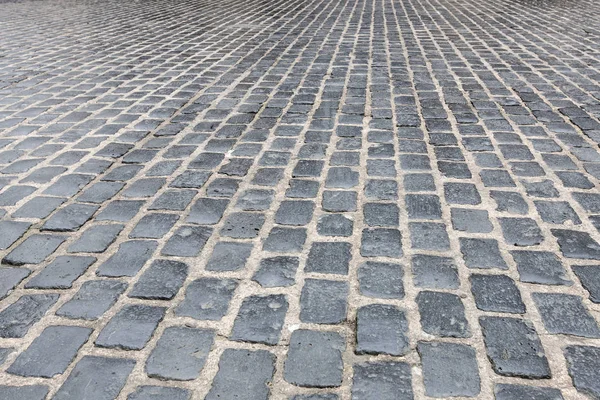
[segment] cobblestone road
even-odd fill
[[[394,400],[456,397],[507,400],[600,399],[600,152],[600,5],[594,1],[454,0],[179,0],[113,1],[82,0],[0,1],[0,400],[81,399],[177,400],[192,399]]]

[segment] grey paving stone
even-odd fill
[[[212,197],[222,197],[231,198],[235,194],[238,189],[239,184],[240,180],[236,179],[226,178],[217,178],[208,185],[206,189],[207,196]]]
[[[446,226],[442,223],[424,222],[409,222],[409,227],[411,238],[411,244],[413,249],[426,250],[441,251],[448,250],[450,247],[449,238],[446,230]]]
[[[537,400],[562,400],[564,399],[559,389],[547,387],[539,387],[524,385],[502,384],[496,384],[494,388],[495,400],[518,400],[522,399]]]
[[[42,193],[54,196],[71,197],[76,194],[92,180],[95,176],[84,174],[70,174],[61,176],[58,180]],[[109,177],[107,175],[105,178]]]
[[[600,194],[595,193],[577,192],[572,193],[573,198],[577,201],[584,210],[589,213],[600,213]]]
[[[323,324],[337,324],[343,322],[346,318],[347,306],[348,284],[345,282],[311,279],[306,279],[300,298],[300,319],[302,322]]]
[[[302,395],[296,395],[289,398],[291,400],[338,400],[339,398],[336,394],[326,393],[322,394]]]
[[[214,248],[211,256],[206,265],[206,270],[213,271],[235,271],[244,268],[252,250],[253,245],[249,243],[227,242],[223,241],[217,243]]]
[[[214,331],[181,326],[172,326],[165,329],[156,346],[148,358],[145,367],[146,373],[151,377],[170,380],[187,381],[197,378],[205,364],[207,356],[212,346],[214,339]]]
[[[83,327],[71,326],[49,326],[38,336],[24,352],[20,354],[7,370],[8,373],[28,377],[43,377],[50,378],[58,374],[64,373],[67,368],[76,356],[78,351],[87,340],[92,332],[92,329]]]
[[[310,201],[296,200],[293,201],[289,200],[281,202],[280,206],[275,215],[275,220],[276,224],[301,226],[309,223],[312,218],[315,206],[314,202]]]
[[[96,272],[97,276],[108,276],[112,277],[133,276],[139,271],[150,258],[158,246],[158,242],[146,240],[134,240],[124,242],[120,244],[118,250],[102,264],[98,268]]]
[[[238,398],[240,393],[244,393],[245,398],[252,400],[268,399],[270,391],[271,383],[274,371],[275,356],[269,352],[263,350],[253,351],[233,349],[226,349],[221,356],[219,363],[219,369],[214,379],[211,389],[206,398],[207,400],[222,399],[231,399]]]
[[[144,203],[144,201],[138,200],[115,200],[107,205],[102,211],[96,215],[94,219],[97,221],[105,221],[128,222],[137,214]]]
[[[450,182],[444,183],[444,192],[447,203],[455,204],[476,205],[481,203],[481,197],[475,185],[468,183]]]
[[[181,226],[174,232],[161,251],[162,255],[170,256],[189,257],[197,256],[202,250],[213,232],[212,228],[200,226]]]
[[[357,193],[349,191],[324,191],[323,194],[322,206],[323,210],[331,212],[349,212],[356,211],[357,207]]]
[[[88,281],[84,282],[79,291],[67,302],[57,310],[56,314],[67,318],[76,319],[95,320],[104,314],[117,300],[120,295],[126,291],[127,284],[119,281],[103,280],[96,280],[94,281]]]
[[[139,350],[143,348],[151,337],[158,324],[164,317],[167,308],[136,304],[131,305],[126,305],[117,312],[105,326],[100,333],[95,341],[96,346],[122,349],[127,350]]]
[[[460,231],[474,233],[488,233],[492,231],[493,227],[489,220],[487,211],[483,210],[456,208],[451,208],[451,216],[452,224],[454,229]]]
[[[325,183],[325,188],[336,188],[347,189],[352,188],[358,185],[359,177],[359,173],[347,167],[332,167],[329,171]]]
[[[598,380],[598,371],[600,368],[600,348],[589,346],[567,346],[564,350],[564,354],[567,361],[568,370],[574,386],[580,392],[594,398],[600,397],[600,383]]]
[[[289,182],[289,187],[286,191],[286,197],[293,198],[315,198],[317,195],[319,187],[319,182],[315,181],[299,179],[291,179]]]
[[[376,180],[372,179],[367,181],[364,190],[365,195],[368,199],[377,200],[396,200],[398,197],[398,189],[397,182],[390,180]]]
[[[175,308],[174,313],[179,316],[186,316],[201,320],[219,320],[225,315],[234,292],[238,285],[237,281],[230,279],[200,278],[190,283],[185,290],[185,299]]]
[[[208,225],[213,225],[219,222],[229,202],[229,200],[201,198],[194,203],[186,220],[187,223],[201,224]]]
[[[8,386],[0,385],[0,398],[7,400],[42,400],[46,399],[47,393],[49,392],[49,388],[44,385],[36,385],[14,386]]]
[[[260,186],[276,186],[281,179],[282,179],[284,174],[284,170],[280,168],[259,168],[253,179],[250,183]],[[299,176],[317,176],[319,175],[313,175],[310,173],[305,173],[297,174],[295,168],[293,175],[294,177]]]
[[[20,238],[21,238],[28,229],[31,224],[25,222],[11,221],[0,221],[0,231],[2,234],[0,237],[0,250],[7,249]]]
[[[518,214],[523,215],[527,213],[529,209],[527,204],[519,193],[515,192],[502,191],[498,191],[492,190],[489,195],[496,201],[497,205],[496,211],[506,212],[514,214]]]
[[[458,396],[473,397],[479,394],[481,389],[480,384],[479,370],[474,350],[469,346],[462,344],[435,342],[419,342],[417,347],[422,363],[425,394],[432,397],[445,397]]]
[[[461,252],[466,265],[469,268],[478,268],[487,269],[491,268],[508,269],[508,268],[499,250],[498,243],[495,239],[459,238]]]
[[[35,234],[28,237],[1,260],[3,264],[15,265],[18,266],[26,264],[38,264],[42,262],[60,246],[66,239],[66,237],[61,235],[39,234]]]
[[[236,203],[236,208],[246,211],[261,211],[269,209],[274,196],[274,191],[266,189],[249,189],[242,193],[238,199]]]
[[[397,258],[403,256],[402,245],[402,237],[400,231],[395,229],[377,228],[369,228],[362,231],[362,235],[360,252],[363,257],[377,257],[379,256]]]
[[[154,386],[145,385],[143,386],[139,386],[135,391],[128,395],[127,399],[130,400],[189,400],[191,396],[191,392],[188,390],[174,387]]]
[[[180,217],[176,214],[156,213],[147,214],[138,222],[129,235],[129,238],[144,238],[157,239],[161,238],[166,234],[167,234]]]
[[[58,390],[53,398],[57,400],[66,400],[76,398],[95,400],[110,400],[116,398],[125,384],[128,377],[135,365],[135,360],[124,358],[115,358],[92,356],[86,355],[78,362],[65,382]]]
[[[499,218],[498,220],[502,229],[505,240],[509,245],[522,246],[533,246],[543,242],[544,238],[540,229],[536,222],[534,220],[527,218]]]
[[[411,369],[408,364],[399,362],[369,362],[371,363],[354,364],[354,371],[352,389],[352,398],[356,400],[412,400],[414,396],[411,383]]]
[[[417,254],[412,257],[412,273],[415,286],[419,287],[437,289],[457,289],[459,286],[459,281],[457,268],[452,258],[427,255],[421,254]]]
[[[24,186],[9,186],[7,189],[0,193],[0,206],[13,206],[17,204],[17,203],[31,194],[37,189],[32,186]]]
[[[589,293],[589,300],[595,303],[600,303],[600,266],[590,265],[581,266],[572,266],[573,271],[580,281],[584,289],[586,289]]]
[[[188,271],[188,266],[184,263],[171,260],[155,260],[145,272],[141,276],[127,296],[131,297],[154,300],[171,300],[178,292],[187,277]]]
[[[300,252],[306,240],[307,234],[305,228],[293,228],[279,227],[275,226],[270,232],[263,244],[263,250],[267,251],[284,253],[289,252]]]
[[[48,219],[41,229],[42,230],[59,231],[61,232],[66,231],[76,231],[91,218],[94,213],[98,210],[98,206],[79,204],[75,203],[75,204],[68,205],[61,209]]]
[[[13,348],[0,348],[0,365],[4,363],[9,355],[15,351],[15,349]]]
[[[419,173],[417,174],[406,174],[404,177],[404,189],[408,192],[435,191],[435,187],[435,183],[432,175],[428,174]],[[383,176],[389,176],[388,174]]]
[[[354,223],[352,219],[346,217],[342,214],[333,214],[331,215],[324,215],[318,219],[317,227],[317,231],[320,235],[327,236],[331,236],[348,237],[352,235],[353,227]]]
[[[16,218],[36,218],[41,219],[48,216],[62,204],[67,200],[63,198],[44,196],[37,196],[30,200],[14,212],[12,216]]]
[[[342,358],[342,352],[345,348],[344,339],[336,332],[326,332],[298,329],[292,333],[288,352],[284,367],[284,379],[291,384],[304,387],[336,387],[341,386],[343,365]]]
[[[403,280],[404,274],[402,266],[398,264],[367,261],[359,266],[358,271],[359,290],[362,295],[375,298],[396,299],[400,299],[404,297],[404,291]]]
[[[64,289],[72,287],[72,283],[76,280],[96,261],[96,257],[82,256],[58,256],[53,262],[49,264],[38,274],[26,283],[25,288],[50,289]]]
[[[565,257],[570,258],[589,259],[600,260],[600,246],[588,233],[584,232],[560,229],[552,229],[551,232],[557,239],[560,250]]]
[[[568,221],[576,225],[582,224],[579,217],[569,204],[570,203],[564,202],[542,201],[535,201],[534,203],[543,221],[546,222],[556,224],[562,224]]]
[[[473,294],[477,308],[484,311],[514,313],[525,314],[525,306],[522,300],[519,290],[512,279],[505,275],[494,275],[472,274],[469,279],[471,286],[471,290]]]
[[[206,171],[186,170],[175,178],[169,185],[169,187],[176,188],[193,188],[197,189],[202,188],[209,178],[211,174],[211,172]]]
[[[121,196],[128,198],[148,198],[154,196],[166,182],[165,178],[146,178],[137,180],[128,185],[126,189],[121,192]]]
[[[405,197],[407,212],[410,219],[441,219],[441,205],[438,196],[434,195],[423,195],[409,194]]]
[[[124,186],[124,184],[119,182],[98,182],[87,189],[80,195],[77,198],[78,201],[83,202],[100,204],[110,199],[116,195]]]
[[[295,276],[299,265],[299,261],[298,257],[280,256],[275,257],[265,258],[261,260],[259,268],[252,279],[257,282],[263,287],[285,287],[293,285],[295,282]]]
[[[552,334],[563,334],[594,338],[600,337],[600,330],[596,321],[584,306],[580,297],[573,295],[554,293],[533,293],[532,297],[540,313],[542,320],[547,331]]]
[[[450,293],[427,291],[422,291],[417,295],[416,300],[419,309],[421,325],[423,330],[428,333],[436,336],[447,337],[470,337],[471,335],[468,323],[466,319],[464,305],[458,296]]]
[[[0,267],[0,300],[4,298],[24,279],[32,272],[28,268],[9,267]]]
[[[31,327],[39,321],[53,305],[59,300],[59,294],[28,294],[22,296],[0,312],[0,337],[5,338],[21,338],[25,336]]]
[[[98,225],[92,226],[85,231],[80,238],[68,247],[68,252],[73,253],[77,252],[100,253],[104,252],[116,239],[116,238],[123,229],[125,225],[117,224],[112,224],[108,225]]]
[[[306,264],[305,270],[308,272],[314,272],[336,274],[344,275],[348,273],[349,263],[351,259],[351,244],[343,242],[314,242],[311,247]]]
[[[479,321],[483,332],[487,353],[495,372],[500,375],[507,376],[521,377],[530,379],[549,378],[551,373],[542,345],[536,332],[531,323],[521,319],[501,317],[480,317]]]
[[[195,190],[167,190],[156,199],[148,208],[150,210],[160,210],[181,211],[185,210],[197,193]]]
[[[409,350],[408,331],[408,323],[404,312],[392,305],[372,304],[358,308],[356,320],[357,325],[356,354],[386,354],[398,356],[405,354]]]
[[[569,280],[565,269],[559,258],[554,253],[539,251],[511,251],[511,254],[517,265],[521,281],[529,283],[533,283],[551,285],[570,285],[573,283]]]
[[[231,214],[227,219],[226,219],[220,232],[222,236],[237,238],[252,238],[257,237],[260,230],[265,220],[264,215],[255,213],[241,212]]]
[[[268,296],[251,296],[244,299],[234,323],[230,339],[238,341],[242,341],[275,345],[278,343],[280,334],[288,308],[288,303],[284,295],[270,295]]]
[[[399,222],[399,209],[395,204],[389,203],[366,203],[363,207],[364,222],[370,226],[398,226]]]

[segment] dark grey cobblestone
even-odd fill
[[[468,0],[236,1],[84,2],[80,0],[8,0],[0,3],[0,342],[0,399],[65,399],[393,399],[439,397],[574,399],[584,396],[599,397],[597,357],[600,241],[600,101],[597,3],[590,1],[552,2]],[[86,333],[71,341],[70,330]]]
[[[145,368],[147,373],[151,377],[155,377],[160,379],[175,380],[191,380],[197,378],[205,363],[206,357],[209,352],[214,340],[214,332],[207,330],[202,330],[185,327],[174,326],[166,329],[158,341],[156,346],[148,358]]]
[[[269,395],[272,377],[275,370],[274,366],[275,356],[271,353],[263,350],[255,351],[226,349],[221,356],[219,363],[219,369],[214,379],[211,389],[205,399],[217,399],[238,398],[242,392],[247,400],[257,400],[268,399]]]

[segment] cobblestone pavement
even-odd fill
[[[600,3],[591,1],[459,0],[173,0],[117,1],[75,0],[0,1],[0,400],[85,399],[395,400],[455,397],[489,399],[600,399],[600,151]]]

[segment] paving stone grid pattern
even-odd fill
[[[185,399],[396,400],[452,397],[490,399],[600,399],[600,153],[600,5],[592,1],[391,0],[147,1],[43,0],[0,3],[0,398],[5,400],[76,399]]]

